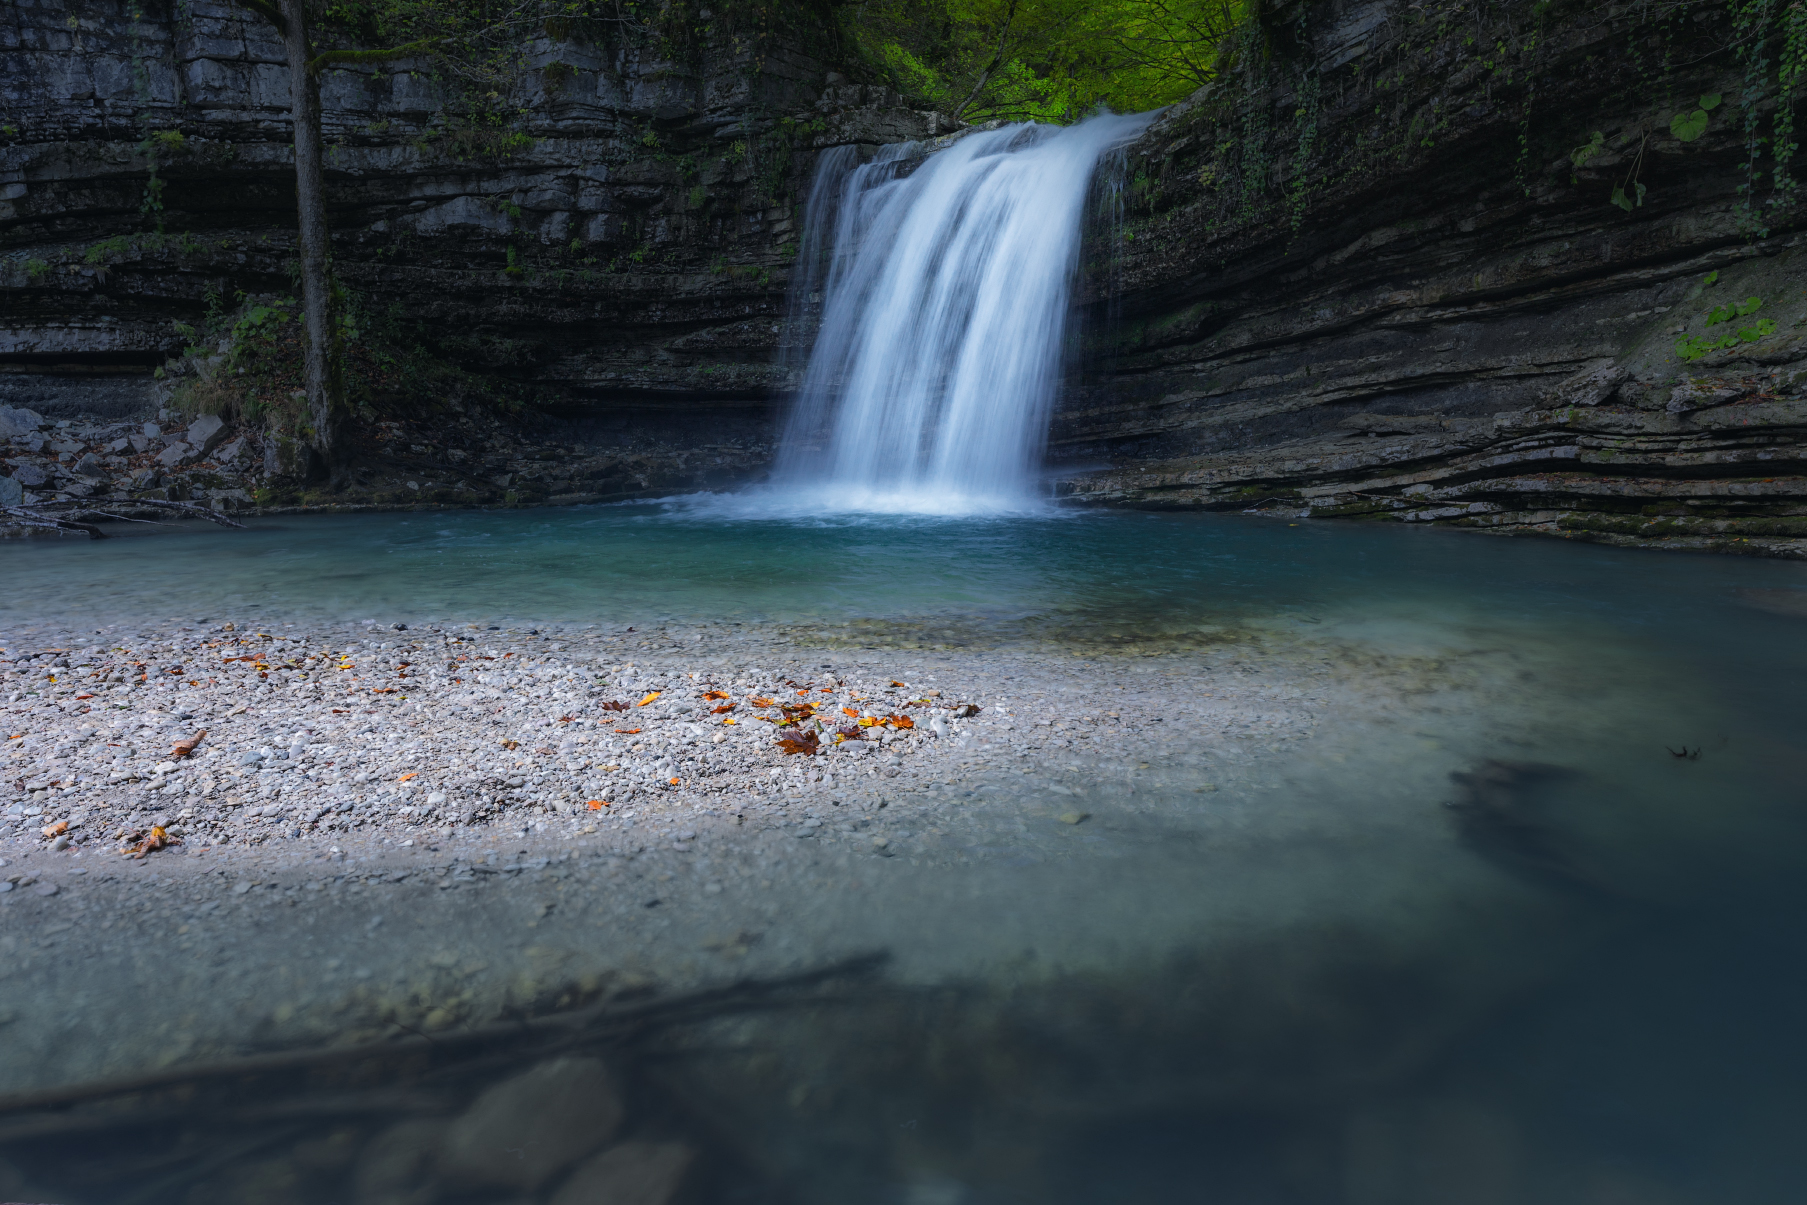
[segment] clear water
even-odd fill
[[[798,306],[820,291],[818,330],[788,426],[778,478],[787,487],[834,495],[842,507],[883,511],[996,513],[1021,510],[1037,501],[1037,472],[1064,355],[1070,287],[1077,268],[1090,180],[1101,159],[1145,129],[1154,113],[1125,116],[1104,114],[1070,127],[1023,124],[970,134],[923,160],[910,143],[886,148],[873,162],[855,167],[847,154],[824,156],[812,194]],[[829,261],[823,280],[810,271],[817,253]]]
[[[902,873],[882,892],[796,900],[798,942],[826,956],[882,940],[898,953],[900,978],[968,984],[966,993],[739,1021],[698,1038],[704,1050],[779,1049],[797,1076],[775,1097],[725,1055],[683,1063],[669,1074],[806,1200],[1303,1203],[1329,1205],[1782,1203],[1807,1192],[1807,1049],[1795,1013],[1807,979],[1807,764],[1798,727],[1807,693],[1807,566],[1404,530],[1219,516],[1059,512],[988,518],[822,515],[745,497],[550,511],[302,518],[164,537],[0,546],[0,624],[13,634],[45,622],[262,614],[413,621],[732,624],[826,646],[940,647],[1149,669],[1238,631],[1278,656],[1371,657],[1377,681],[1427,683],[1384,715],[1342,715],[1281,763],[1264,762],[1197,821],[1165,817],[1070,863]],[[1589,873],[1586,885],[1553,881],[1450,839],[1450,774],[1491,758],[1550,763],[1574,773],[1525,789],[1536,816]],[[1179,739],[1170,775],[1127,800],[1124,779],[1065,777],[1092,811],[1153,809],[1194,770]],[[786,1096],[794,1081],[825,1084],[821,1098]]]

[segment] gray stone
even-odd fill
[[[23,503],[23,486],[17,478],[12,476],[0,476],[0,506],[17,506]]]
[[[551,1198],[550,1205],[666,1205],[682,1196],[697,1165],[697,1151],[686,1144],[676,1142],[658,1143],[629,1140],[583,1163]]]
[[[613,1079],[600,1059],[570,1058],[549,1061],[484,1092],[448,1129],[442,1145],[442,1167],[461,1186],[533,1192],[576,1161],[610,1140],[619,1128],[625,1112]]]
[[[143,438],[147,441],[159,439],[162,435],[162,427],[156,422],[146,422],[142,425],[141,432]]]
[[[0,406],[0,438],[23,438],[32,435],[45,424],[45,420],[34,411],[20,407]]]
[[[414,1120],[399,1123],[375,1138],[365,1147],[353,1171],[353,1198],[357,1205],[422,1205],[438,1196],[433,1181],[437,1154],[446,1129],[446,1122],[430,1120]]]
[[[33,464],[19,465],[14,469],[13,477],[23,488],[37,488],[46,484],[50,479],[49,474],[40,466]]]
[[[191,422],[186,434],[186,440],[189,445],[197,450],[198,454],[204,455],[218,445],[226,431],[226,423],[218,415],[205,415]]]
[[[82,476],[98,479],[106,477],[106,471],[98,456],[92,453],[82,456],[73,467],[73,472]]]
[[[156,457],[157,463],[165,467],[173,467],[180,464],[192,456],[193,451],[186,443],[177,442],[172,444]]]

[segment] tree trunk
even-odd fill
[[[310,49],[304,0],[280,0],[291,86],[299,230],[299,258],[304,319],[303,354],[308,418],[312,428],[310,447],[336,482],[341,477],[344,454],[339,429],[341,415],[335,311],[330,270],[330,250],[324,193],[321,118],[317,77],[309,70]]]

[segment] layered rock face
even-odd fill
[[[1748,90],[1724,6],[1696,5],[1657,25],[1636,9],[1338,2],[1268,15],[1264,56],[1245,54],[1243,72],[1163,115],[1127,157],[1124,238],[1114,272],[1095,271],[1092,358],[1055,424],[1053,450],[1072,465],[1062,489],[1076,499],[1116,505],[1258,509],[1448,523],[1610,540],[1799,555],[1807,527],[1804,273],[1794,209],[1778,205],[1764,156],[1753,208],[1746,203],[1746,131],[1769,132],[1776,100]],[[1671,127],[1677,115],[1706,123],[1686,142]]]
[[[786,16],[797,28],[762,38],[727,29],[701,34],[676,62],[656,58],[657,40],[575,27],[531,44],[507,95],[476,96],[429,63],[388,63],[334,70],[322,77],[332,227],[339,275],[368,305],[425,325],[459,365],[510,376],[588,416],[641,417],[654,428],[764,439],[787,266],[796,249],[796,200],[823,145],[892,142],[938,132],[938,117],[910,110],[892,93],[847,83],[832,68],[834,39],[800,7]],[[211,296],[290,292],[295,221],[286,67],[272,29],[246,10],[221,1],[19,0],[0,19],[0,237],[5,241],[0,366],[11,370],[147,373],[183,346],[174,322],[198,323]]]

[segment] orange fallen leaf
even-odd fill
[[[907,684],[903,682],[895,680],[893,680],[889,683],[893,687],[902,688],[906,688]]]
[[[558,717],[558,722],[562,724],[570,723],[574,721],[575,717],[568,715]]]
[[[372,688],[372,693],[378,694],[397,693],[396,688]]]
[[[914,729],[914,720],[906,716],[894,714],[885,718],[884,722],[895,729]]]
[[[727,692],[716,690],[711,690],[703,693],[701,697],[706,700],[722,700],[730,697]]]
[[[48,838],[60,835],[68,831],[69,825],[67,821],[59,821],[41,828],[42,835]]]
[[[594,800],[588,800],[586,806],[589,810],[596,811],[612,805],[608,801]]]
[[[858,718],[856,722],[861,728],[869,728],[882,723],[882,721],[875,717],[867,716]]]
[[[644,707],[651,703],[661,696],[662,692],[657,691],[647,693],[636,705],[638,707]]]
[[[643,730],[639,728],[624,730],[618,729],[614,730],[617,734],[630,735],[638,734]]]
[[[398,782],[406,782],[418,776],[418,772],[410,772],[399,777]]]
[[[722,714],[734,711],[738,705],[731,702],[711,709],[711,714]]]
[[[331,709],[331,714],[349,714],[348,710],[342,709]]]
[[[723,718],[723,724],[728,725],[737,725],[737,720],[731,717]]]
[[[857,709],[848,707],[842,707],[841,710],[845,715],[858,718],[858,713]]]
[[[79,701],[82,700],[90,699],[94,697],[94,695],[90,693],[85,694],[80,694],[74,697]]]
[[[834,693],[833,688],[820,688],[820,693]]]
[[[119,851],[122,855],[142,859],[149,853],[171,845],[180,843],[179,839],[170,836],[162,826],[153,826],[148,831],[140,830],[131,834],[126,839],[140,838],[136,844]]]
[[[668,779],[669,784],[674,786],[681,785],[681,780],[676,777]]]
[[[173,746],[170,756],[171,760],[179,760],[184,757],[191,755],[206,735],[208,730],[202,729],[192,737],[176,742]]]
[[[776,701],[771,698],[759,697],[755,697],[750,700],[756,706],[768,707],[776,705]]]
[[[807,696],[810,692],[809,688],[804,688],[796,691],[795,693],[801,696]]]

